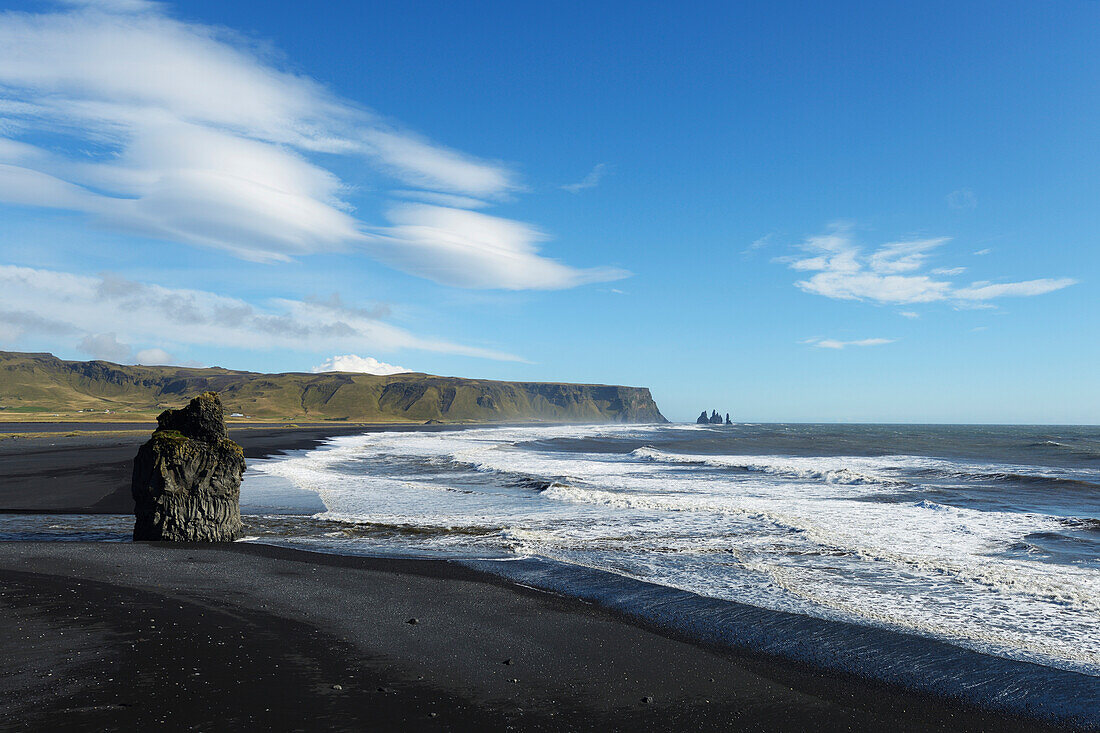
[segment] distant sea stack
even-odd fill
[[[729,413],[726,413],[724,423],[723,419],[716,410],[712,410],[711,414],[708,416],[707,411],[703,410],[695,422],[698,424],[732,425]]]
[[[245,467],[242,448],[229,438],[224,420],[224,409],[217,393],[204,392],[182,409],[165,411],[158,416],[158,427],[148,442],[141,446],[134,462],[132,485],[136,520],[133,537],[134,541],[193,541],[221,542],[237,540],[242,530],[239,506],[240,486]]]

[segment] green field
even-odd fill
[[[101,361],[63,361],[50,354],[0,352],[0,420],[130,420],[151,418],[164,409],[179,407],[204,390],[219,392],[227,413],[249,421],[286,421],[423,422],[431,419],[446,422],[555,421],[559,422],[664,422],[648,388],[581,384],[494,381],[412,374],[381,376],[353,373],[301,373],[267,374],[211,368],[118,365]]]

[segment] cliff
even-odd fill
[[[496,381],[413,374],[382,376],[353,373],[301,373],[267,374],[211,368],[125,366],[101,361],[65,361],[48,354],[0,352],[0,415],[20,415],[27,418],[44,413],[61,413],[69,420],[80,410],[152,417],[166,408],[177,407],[197,393],[217,391],[228,414],[241,414],[258,420],[341,421],[369,422],[438,420],[445,422],[534,421],[648,423],[665,421],[647,388],[606,385]]]

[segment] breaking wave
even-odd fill
[[[633,426],[495,428],[424,433],[380,433],[335,439],[323,449],[251,465],[253,471],[317,493],[326,508],[303,525],[299,542],[349,551],[430,553],[470,557],[536,556],[603,570],[716,598],[733,599],[776,610],[904,630],[999,655],[1100,676],[1100,641],[1094,632],[1100,605],[1100,475],[1089,463],[1032,464],[1021,454],[1003,453],[984,461],[985,447],[958,457],[969,436],[919,433],[913,445],[942,445],[943,453],[791,455],[789,450],[765,450],[778,433],[787,448],[800,429],[818,452],[835,444],[849,450],[861,440],[895,441],[896,429],[828,427],[828,438],[809,428],[740,425],[735,431],[676,426],[648,428]],[[1025,447],[1030,442],[1011,435],[1003,442]],[[739,456],[746,443],[759,451]]]

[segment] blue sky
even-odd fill
[[[261,371],[397,367],[461,376],[647,385],[670,419],[691,419],[706,406],[747,421],[1098,422],[1097,346],[1100,199],[1100,54],[1094,53],[1100,3],[684,3],[646,10],[628,3],[153,3],[109,0],[103,2],[7,3],[0,21],[0,348],[129,362],[195,363]]]

